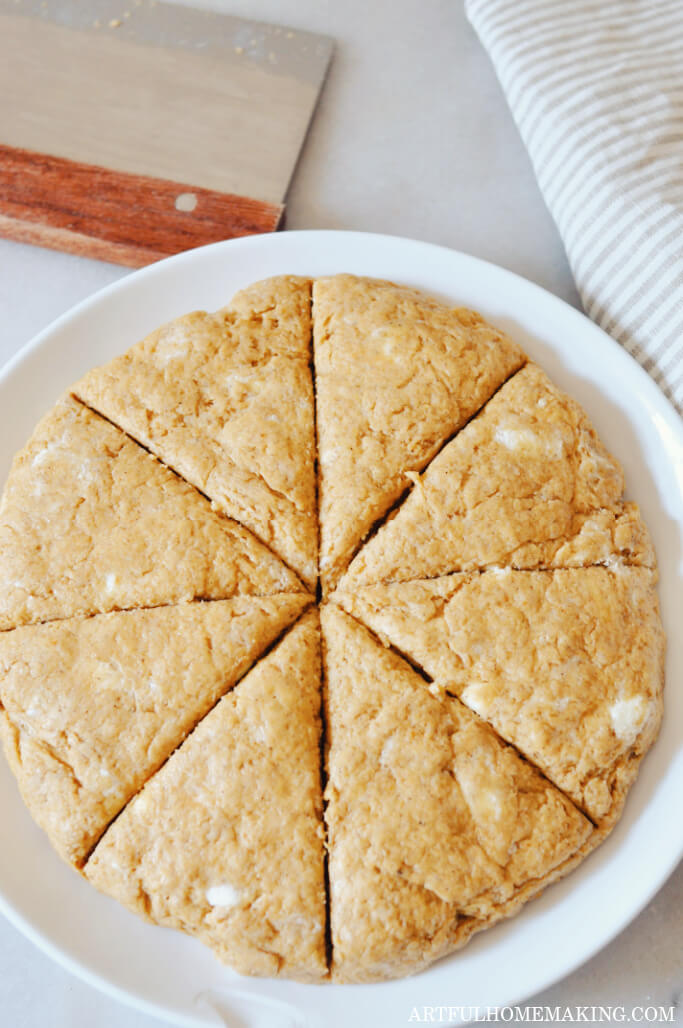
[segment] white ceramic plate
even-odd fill
[[[407,1023],[414,1006],[494,1006],[515,1003],[561,978],[599,950],[643,908],[683,855],[683,819],[677,816],[683,785],[683,634],[675,623],[682,606],[683,432],[682,422],[643,370],[616,344],[578,312],[536,286],[504,270],[448,249],[392,237],[332,232],[291,232],[217,244],[159,263],[109,287],[58,320],[30,344],[0,373],[0,482],[5,479],[12,456],[62,390],[92,366],[108,360],[166,320],[196,308],[216,309],[245,284],[280,272],[316,275],[345,271],[403,282],[477,309],[519,341],[556,381],[585,406],[600,435],[625,466],[629,496],[637,499],[654,537],[661,567],[661,603],[668,636],[666,711],[662,732],[628,800],[625,815],[608,841],[565,881],[554,886],[511,921],[478,936],[462,951],[414,978],[373,986],[304,986],[283,982],[243,979],[220,965],[202,945],[173,931],[149,926],[94,890],[60,861],[25,811],[5,762],[0,760],[0,823],[4,827],[0,854],[0,907],[20,929],[63,965],[105,991],[178,1025],[217,1024],[216,1009],[234,1026],[361,1028]]]

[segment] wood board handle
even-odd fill
[[[191,185],[117,171],[0,144],[0,234],[11,239],[137,268],[187,249],[230,238],[277,230],[285,207],[245,197],[198,188]]]

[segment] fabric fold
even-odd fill
[[[491,58],[532,163],[546,203],[558,226],[586,313],[640,362],[682,414],[683,410],[683,182],[680,171],[683,156],[683,6],[678,2],[578,0],[574,5],[558,0],[466,0],[467,14]]]

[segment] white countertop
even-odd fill
[[[331,34],[338,43],[333,64],[288,197],[287,227],[351,229],[403,235],[451,246],[508,267],[579,307],[579,303],[559,236],[541,198],[528,159],[486,55],[465,18],[460,0],[221,0],[210,6],[237,14]],[[621,1006],[625,1007],[678,1005],[672,1023],[683,1024],[683,865],[641,915],[609,947],[568,978],[528,1002],[547,1006]],[[41,1026],[64,1028],[152,1028],[160,1022],[113,1001],[66,973],[0,918],[0,1025],[10,1028]],[[124,269],[0,240],[0,365],[28,339],[80,299],[127,273]]]

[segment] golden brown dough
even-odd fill
[[[324,591],[332,590],[375,521],[384,515],[409,484],[408,473],[422,469],[454,431],[460,428],[525,360],[518,346],[472,311],[450,308],[411,289],[369,279],[342,275],[315,280],[313,291],[314,350],[317,399],[318,451],[320,482],[320,573]]]
[[[297,577],[247,530],[212,509],[209,501],[114,426],[73,399],[65,399],[40,421],[30,440],[14,461],[0,504],[0,630],[31,623],[121,609],[152,606],[196,599],[222,599],[245,593],[263,595],[302,590]]]
[[[340,586],[347,592],[363,584],[427,578],[496,565],[509,565],[518,568],[573,567],[622,562],[654,567],[655,559],[649,535],[635,505],[623,503],[623,472],[614,458],[605,450],[580,405],[554,386],[538,366],[529,363],[510,379],[471,422],[447,444],[421,476],[414,476],[414,488],[393,519],[385,524],[354,559]]]
[[[656,557],[636,504],[624,502],[622,469],[600,442],[585,413],[504,335],[477,315],[389,282],[341,275],[316,280],[283,276],[252,284],[215,315],[197,311],[165,325],[112,362],[87,374],[42,421],[15,461],[0,504],[0,738],[28,808],[60,854],[99,888],[151,921],[193,934],[241,973],[319,982],[373,982],[416,973],[507,916],[579,863],[610,832],[661,719],[664,640],[656,601]],[[310,609],[320,584],[321,613]]]
[[[458,945],[475,927],[466,921],[489,922],[523,893],[525,899],[562,873],[592,834],[592,826],[562,794],[455,698],[432,696],[420,676],[401,658],[387,650],[362,627],[332,604],[323,609],[328,784],[326,788],[333,965],[334,978],[345,981],[392,977],[414,971]]]
[[[272,598],[240,597],[232,600],[185,604],[63,620],[0,634],[0,727],[6,755],[17,778],[25,802],[58,851],[67,860],[79,867],[107,825],[204,715],[311,601],[303,594],[284,594]]]
[[[604,828],[616,821],[643,756],[656,737],[661,718],[664,660],[664,637],[659,616],[654,573],[646,568],[622,566],[529,572],[506,569],[478,574],[457,574],[428,581],[371,586],[352,594],[338,594],[339,603],[421,666],[439,687],[456,694],[538,767]]]
[[[305,981],[319,981],[327,975],[325,944],[325,904],[320,753],[320,649],[317,611],[307,614],[290,632],[205,719],[109,829],[84,869],[90,881],[140,914],[162,924],[184,929],[211,946],[220,958],[246,974],[290,977]]]
[[[250,529],[300,575],[309,588],[316,586],[317,546],[314,403],[311,370],[310,280],[284,276],[251,285],[215,315],[197,311],[167,324],[111,362],[88,373],[73,389],[75,396],[125,430],[206,495],[223,511]]]

